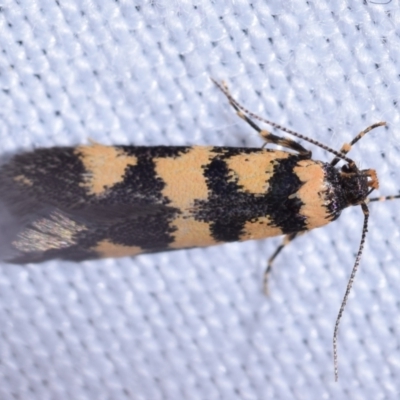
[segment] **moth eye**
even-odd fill
[[[345,173],[349,173],[353,171],[351,167],[350,168],[349,164],[346,164],[341,167],[341,171]]]

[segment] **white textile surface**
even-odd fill
[[[262,277],[266,262],[282,238],[126,258],[75,263],[54,261],[27,266],[0,264],[0,400],[36,400],[55,399],[213,400],[258,399],[399,399],[400,392],[400,234],[399,201],[370,204],[370,226],[360,268],[339,331],[339,382],[334,383],[332,353],[333,327],[355,257],[361,235],[362,212],[359,206],[346,210],[336,222],[296,239],[276,260],[270,283],[270,297],[262,295]],[[370,2],[366,0],[253,0],[222,1],[198,0],[4,0],[0,2],[0,151],[4,155],[36,148],[87,143],[90,139],[106,144],[261,146],[262,141],[234,112],[209,78],[226,81],[235,97],[254,112],[337,149],[371,123],[384,120],[389,126],[371,131],[350,153],[362,168],[376,168],[382,185],[376,195],[397,194],[400,189],[400,29],[400,0]],[[331,161],[332,155],[303,142],[319,160]]]

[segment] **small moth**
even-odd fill
[[[283,247],[299,234],[324,225],[338,218],[344,208],[359,204],[364,214],[364,222],[359,250],[335,326],[333,343],[335,375],[337,380],[337,336],[339,324],[360,259],[366,235],[369,214],[367,203],[379,199],[368,199],[368,195],[379,186],[376,171],[371,169],[360,170],[347,154],[355,143],[371,130],[386,124],[382,122],[371,125],[338,151],[332,149],[313,140],[255,115],[244,108],[231,96],[226,86],[214,82],[226,96],[238,115],[260,134],[264,141],[263,148],[245,148],[202,146],[157,146],[153,147],[133,146],[105,146],[94,142],[87,146],[42,148],[15,156],[0,166],[0,259],[13,263],[35,263],[55,259],[78,261],[107,257],[118,257],[177,249],[215,245],[221,243],[286,235],[284,242],[270,258],[265,276],[265,289],[273,260]],[[277,129],[321,147],[336,157],[329,163],[313,160],[311,152],[295,141],[275,135],[258,127],[253,119],[260,120]],[[266,149],[265,144],[281,145],[290,151]],[[334,167],[341,161],[345,162],[341,168]]]

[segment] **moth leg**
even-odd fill
[[[273,134],[266,130],[262,130],[255,124],[244,115],[243,116],[238,113],[239,117],[241,117],[255,129],[256,129],[265,142],[262,147],[264,148],[268,143],[279,145],[285,148],[293,150],[299,153],[300,156],[304,157],[304,159],[311,159],[312,153],[306,149],[297,142],[291,139],[277,136]],[[252,122],[253,124],[249,123]]]
[[[263,290],[265,295],[268,296],[269,294],[268,284],[270,275],[272,270],[272,266],[275,259],[282,250],[287,245],[292,241],[298,236],[305,232],[295,232],[297,233],[293,233],[285,235],[283,240],[281,244],[277,247],[275,251],[269,259],[268,262],[267,267],[264,273],[263,284]]]
[[[367,199],[366,203],[380,201],[380,202],[393,200],[396,199],[400,198],[400,194],[397,195],[383,196],[371,198]]]
[[[211,78],[215,85],[224,93],[232,107],[234,108],[240,117],[244,119],[243,114],[247,117],[246,122],[250,119],[253,120],[255,119],[271,126],[279,130],[290,134],[299,139],[304,140],[325,150],[335,155],[335,159],[331,162],[333,166],[340,160],[345,161],[351,165],[354,165],[354,161],[344,155],[350,150],[351,146],[355,143],[371,130],[379,126],[385,125],[385,123],[381,122],[372,125],[357,135],[350,144],[345,144],[340,151],[331,148],[316,140],[310,138],[267,119],[261,117],[247,109],[234,99],[229,90],[225,82],[219,83]],[[298,144],[293,145],[293,141],[287,142],[287,138],[285,142],[279,143],[289,148],[299,152],[300,156],[310,160],[311,156],[311,152],[307,153],[303,146],[301,151],[299,151]],[[274,137],[268,135],[268,141],[274,143],[278,143]],[[249,122],[250,125],[256,130],[257,128]]]
[[[234,109],[239,117],[247,123],[255,130],[256,130],[265,142],[262,147],[264,148],[266,144],[270,143],[284,147],[284,148],[293,150],[297,152],[302,158],[307,159],[311,159],[312,155],[312,152],[306,149],[296,141],[289,138],[281,137],[271,133],[267,130],[263,130],[250,118],[253,114],[243,107],[241,107],[237,101],[233,97],[230,93],[227,85],[224,81],[220,84],[212,79],[212,80],[222,91],[226,96],[230,104]],[[282,130],[286,131],[286,129],[275,123],[268,122],[274,127]]]
[[[296,141],[288,138],[281,137],[271,133],[267,130],[262,129],[242,111],[235,105],[237,104],[230,102],[231,105],[235,110],[238,116],[242,119],[248,124],[255,130],[256,130],[265,142],[262,147],[264,148],[268,143],[270,143],[284,147],[284,148],[293,150],[297,152],[306,159],[310,159],[312,155],[311,151],[306,149]]]

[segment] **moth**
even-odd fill
[[[52,259],[78,261],[108,257],[118,257],[171,250],[207,246],[230,242],[286,235],[284,242],[271,257],[265,276],[265,288],[273,260],[285,245],[299,234],[325,225],[338,218],[344,208],[360,205],[365,217],[359,249],[353,270],[335,327],[334,342],[335,374],[337,378],[337,359],[336,340],[339,323],[360,259],[366,235],[369,211],[367,206],[369,194],[379,187],[376,171],[372,169],[360,170],[347,155],[353,145],[372,129],[385,125],[381,122],[371,125],[338,151],[272,122],[261,118],[241,106],[230,94],[226,86],[215,82],[226,96],[238,115],[260,134],[265,144],[260,148],[201,146],[107,146],[93,142],[83,146],[42,148],[14,156],[0,167],[0,259],[13,263],[37,263]],[[278,136],[260,128],[253,120],[258,119],[273,127],[321,147],[336,157],[328,163],[312,159],[312,153],[294,140]],[[287,150],[264,148],[268,144],[279,145]],[[340,160],[344,164],[337,169]]]

